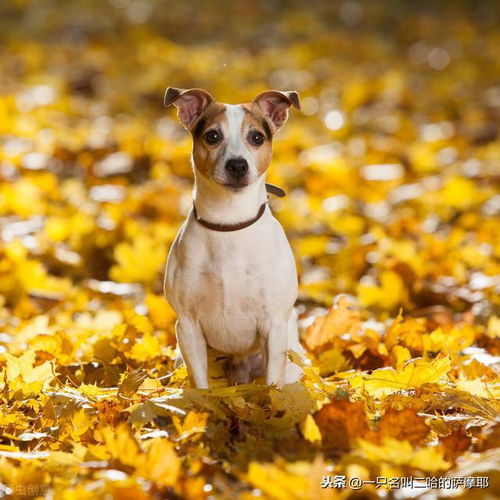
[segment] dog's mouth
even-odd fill
[[[237,192],[242,190],[249,185],[247,184],[249,183],[226,183],[222,185],[228,190],[232,192]]]

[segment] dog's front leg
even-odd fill
[[[272,321],[266,339],[267,352],[265,357],[266,363],[266,383],[269,385],[274,384],[280,387],[284,384],[285,376],[287,341],[287,321],[280,322]]]
[[[185,318],[179,318],[176,324],[176,334],[177,340],[183,359],[186,364],[191,381],[196,388],[208,388],[207,348],[205,339],[199,326],[192,321]]]

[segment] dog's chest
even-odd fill
[[[193,270],[197,275],[196,283],[191,283],[193,295],[197,296],[197,303],[224,313],[251,312],[257,314],[262,309],[272,308],[279,288],[289,279],[288,275],[292,270],[288,270],[286,265],[287,259],[286,251],[288,242],[285,247],[275,233],[270,237],[271,241],[257,239],[251,235],[251,231],[244,230],[232,233],[204,233],[205,239],[199,242],[198,254],[192,260]]]
[[[209,345],[224,352],[240,352],[250,349],[256,342],[257,334],[272,318],[286,313],[295,301],[297,283],[295,266],[289,245],[280,225],[270,216],[268,220],[241,231],[229,233],[218,233],[194,226],[188,226],[175,251],[167,273],[170,300],[178,314],[187,314],[200,324]]]

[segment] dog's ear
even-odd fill
[[[285,123],[288,117],[288,111],[291,105],[300,110],[299,94],[295,91],[283,91],[269,90],[258,94],[254,101],[260,108],[265,116],[269,118],[274,126],[276,131]]]
[[[178,118],[185,127],[186,129],[190,130],[209,104],[215,100],[213,98],[209,93],[202,89],[195,88],[191,89],[180,89],[172,87],[167,87],[164,98],[164,105],[167,107],[173,104],[178,108]]]

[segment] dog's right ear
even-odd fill
[[[285,123],[288,118],[288,109],[292,106],[300,110],[299,94],[295,91],[286,91],[269,90],[260,93],[253,101],[259,106],[266,117],[270,119],[274,127],[275,131],[279,129]]]
[[[170,87],[168,87],[165,93],[164,100],[165,108],[173,104],[178,108],[178,118],[185,127],[186,129],[190,130],[206,108],[214,99],[209,93],[202,89],[195,88],[193,89],[181,89]]]

